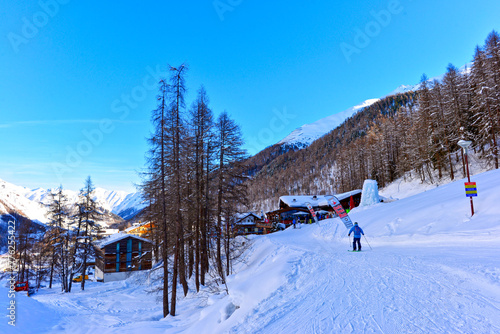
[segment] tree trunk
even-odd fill
[[[49,285],[49,289],[53,288],[52,287],[53,277],[54,268],[55,256],[55,251],[53,246],[52,249],[52,256],[51,265],[50,274]]]
[[[179,239],[177,239],[176,242],[174,253],[173,273],[172,276],[172,285],[171,304],[170,315],[175,316],[176,308],[176,297],[177,285],[178,269],[179,247]]]

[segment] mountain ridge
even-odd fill
[[[340,125],[346,120],[351,117],[356,113],[387,97],[394,95],[402,94],[413,91],[418,91],[421,86],[421,82],[413,85],[408,85],[402,84],[388,94],[379,98],[368,99],[354,106],[347,109],[322,118],[314,122],[302,125],[294,130],[275,145],[287,145],[296,149],[302,149],[311,145],[316,140],[320,138]],[[473,62],[469,62],[458,69],[460,73],[470,73]],[[444,74],[443,74],[427,79],[427,83],[431,83],[435,80],[442,81]]]
[[[32,189],[16,185],[0,179],[0,214],[8,214],[12,211],[20,211],[21,214],[32,220],[40,222],[44,224],[48,222],[46,215],[46,207],[50,202],[50,193],[53,189],[36,188]],[[101,208],[126,220],[132,218],[145,207],[141,194],[137,192],[131,193],[109,190],[97,187],[95,190],[94,199]],[[78,192],[70,190],[63,189],[63,192],[68,198],[69,203],[76,203],[78,199]]]
[[[301,148],[309,146],[314,141],[318,139],[344,122],[348,118],[355,114],[358,111],[380,100],[377,98],[375,99],[368,99],[361,103],[345,110],[323,118],[315,122],[303,125],[293,131],[287,136],[276,144],[284,145],[282,144],[292,145]]]

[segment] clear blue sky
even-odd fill
[[[459,67],[471,60],[475,45],[482,44],[490,30],[500,30],[500,2],[496,0],[474,1],[430,1],[426,0],[376,1],[264,1],[260,0],[154,1],[78,1],[70,0],[14,1],[0,0],[0,179],[30,188],[62,186],[75,190],[80,189],[86,176],[91,175],[96,185],[108,189],[134,191],[134,183],[139,181],[137,173],[143,166],[150,126],[150,111],[154,108],[158,73],[169,64],[188,63],[190,68],[187,78],[188,93],[187,100],[189,105],[201,84],[205,85],[215,114],[226,109],[241,126],[249,152],[253,153],[280,140],[297,127],[346,109],[367,99],[386,95],[401,84],[416,84],[424,72],[430,77],[442,74],[450,62]]]

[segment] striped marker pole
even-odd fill
[[[472,141],[460,140],[459,142],[458,140],[458,145],[462,147],[464,152],[465,161],[467,169],[467,174],[468,182],[465,183],[466,195],[466,196],[470,198],[471,208],[471,218],[474,214],[473,200],[472,197],[477,196],[477,191],[476,184],[475,182],[471,182],[470,177],[468,159],[468,148],[472,143]]]
[[[471,215],[473,216],[474,214],[473,197],[477,197],[477,189],[476,182],[465,182],[465,188],[466,196],[470,198],[471,208]]]
[[[465,150],[465,159],[466,163],[467,171],[468,182],[466,184],[465,182],[466,192],[466,196],[470,197],[471,211],[471,218],[474,214],[473,197],[477,196],[477,192],[476,183],[470,181],[470,177],[468,161],[468,153],[466,148]],[[468,184],[471,190],[469,195],[467,195],[467,190]]]

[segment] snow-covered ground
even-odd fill
[[[469,200],[465,196],[463,180],[430,189],[424,185],[419,194],[414,183],[398,183],[399,193],[409,195],[400,200],[352,209],[350,215],[365,231],[366,239],[362,239],[363,253],[346,252],[350,247],[346,229],[339,219],[331,219],[264,236],[251,236],[251,246],[228,280],[229,296],[224,292],[214,295],[206,290],[199,294],[190,292],[187,298],[179,298],[176,317],[162,318],[161,303],[154,294],[144,293],[150,287],[145,273],[140,273],[123,282],[89,283],[84,292],[76,291],[68,295],[44,289],[31,298],[18,294],[18,329],[9,328],[6,317],[0,324],[0,333],[313,333],[500,333],[500,200],[500,171],[490,171],[471,177],[477,183],[479,196],[474,200],[476,214],[471,218]],[[8,300],[3,280],[0,289],[0,304],[6,307]],[[384,188],[384,197],[389,195]]]

